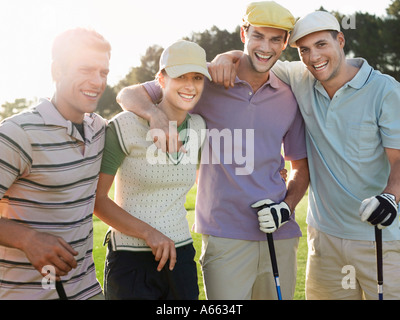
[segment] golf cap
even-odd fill
[[[170,78],[176,78],[184,74],[192,72],[197,72],[202,74],[211,80],[211,77],[208,71],[207,67],[206,54],[205,50],[196,43],[184,40],[180,40],[167,47],[163,52],[160,58],[160,71],[164,69]]]
[[[273,1],[264,1],[260,2],[253,2],[248,4],[246,9],[246,13],[243,18],[244,22],[256,27],[269,27],[273,28],[282,29],[289,32],[293,29],[295,22],[295,18],[290,12],[290,11]]]
[[[289,46],[296,48],[296,41],[305,36],[312,33],[320,31],[329,30],[334,30],[340,32],[340,25],[336,17],[329,13],[324,11],[316,11],[306,15],[298,20],[295,25],[292,33],[289,39]]]

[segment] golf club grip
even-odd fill
[[[272,233],[267,233],[268,246],[269,248],[271,261],[273,273],[274,277],[278,277],[279,275],[276,258],[276,254],[275,251],[273,238]]]
[[[382,242],[382,230],[375,226],[375,237],[376,249],[377,269],[377,274],[378,294],[379,300],[383,300],[383,263]]]
[[[377,272],[378,284],[382,284],[383,280],[382,260],[382,230],[377,227],[375,227],[375,238],[376,244],[377,264]]]
[[[57,293],[58,293],[60,300],[68,300],[68,299],[63,286],[61,282],[62,281],[56,281],[56,285],[55,283]]]

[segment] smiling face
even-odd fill
[[[245,44],[244,51],[253,70],[258,73],[264,73],[268,72],[279,58],[282,52],[286,47],[287,43],[286,38],[287,32],[281,29],[266,27],[255,27],[250,25],[247,31],[242,27],[241,32],[241,38],[243,43]]]
[[[194,107],[199,100],[203,91],[204,85],[204,75],[200,73],[194,72],[187,73],[175,78],[170,78],[165,72],[161,72],[158,77],[159,83],[163,90],[163,99],[160,106],[169,117],[170,120],[175,120],[179,122],[185,118],[187,112],[194,108]]]
[[[52,101],[59,111],[66,119],[76,123],[82,123],[85,113],[91,113],[95,111],[99,100],[105,89],[107,82],[107,77],[109,70],[109,53],[87,48],[84,50],[80,50],[71,56],[67,65],[63,65],[59,63],[54,63],[52,71],[56,87],[56,91]]]
[[[323,83],[328,83],[340,75],[340,71],[344,69],[345,59],[343,51],[344,43],[345,43],[343,34],[341,32],[336,34],[336,39],[331,31],[321,31],[319,32],[312,33],[297,40],[296,44],[298,48],[298,51],[302,61],[315,78]]]

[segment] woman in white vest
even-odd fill
[[[107,128],[105,149],[96,197],[95,214],[110,226],[106,239],[108,246],[104,277],[104,289],[106,299],[198,299],[197,271],[194,259],[195,252],[192,239],[186,217],[185,203],[187,194],[195,182],[199,150],[205,138],[205,121],[198,115],[188,113],[200,99],[203,89],[205,76],[211,79],[207,69],[205,51],[195,43],[181,40],[175,43],[164,50],[160,59],[160,70],[156,77],[163,92],[163,98],[158,105],[168,117],[171,126],[176,126],[179,136],[178,140],[183,143],[182,151],[170,153],[158,149],[153,142],[153,136],[161,136],[164,132],[152,132],[149,122],[130,112],[122,112],[112,119]],[[109,198],[108,193],[115,179],[115,192],[114,201]]]

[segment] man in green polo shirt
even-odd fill
[[[307,218],[309,254],[306,281],[306,299],[377,299],[375,247],[374,242],[374,225],[383,230],[383,253],[384,291],[385,299],[400,299],[400,235],[397,203],[400,197],[400,85],[396,80],[375,70],[363,59],[346,59],[344,52],[345,39],[338,22],[334,16],[326,12],[317,11],[309,14],[297,22],[289,41],[290,46],[298,48],[302,62],[278,62],[272,70],[279,78],[290,85],[296,97],[306,125],[307,150],[310,174],[309,209]],[[220,58],[217,66],[211,66],[212,79],[219,79],[216,74],[222,64],[228,69],[241,53],[232,51],[222,62]],[[226,68],[224,74],[232,74]],[[228,84],[230,79],[225,79]]]

